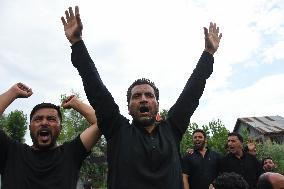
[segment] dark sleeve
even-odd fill
[[[257,176],[258,179],[259,177],[263,172],[264,174],[264,171],[262,167],[261,162],[255,157],[254,156],[256,164],[257,173],[256,177]]]
[[[217,174],[220,175],[222,170],[221,169],[223,156],[221,154],[217,153]]]
[[[191,116],[192,116],[199,103],[199,100],[203,93],[205,87],[206,81],[209,77],[213,71],[213,66],[214,60],[213,56],[209,53],[204,51],[200,58],[198,63],[196,67],[187,82],[182,92],[176,102],[171,108],[168,113],[168,119],[171,124],[179,130],[180,135],[180,139],[186,130],[189,124]]]
[[[8,149],[10,144],[11,144],[12,140],[6,135],[4,131],[0,129],[0,152],[1,150],[0,155],[0,173],[2,174],[4,170],[7,158]]]
[[[185,174],[189,175],[190,173],[190,168],[189,157],[190,156],[186,155],[182,158],[182,170],[183,174]]]
[[[74,161],[77,167],[80,168],[82,163],[87,156],[92,152],[90,151],[88,152],[84,146],[80,138],[80,136],[79,134],[76,138],[69,142],[67,142],[64,144],[68,146],[68,150],[71,154],[71,158],[72,156],[74,159]]]
[[[97,70],[94,63],[91,58],[83,41],[79,41],[72,46],[72,53],[71,58],[73,66],[76,67],[82,79],[83,84],[86,95],[91,106],[95,109],[98,122],[98,126],[101,131],[105,136],[107,140],[108,140],[121,124],[117,124],[118,121],[122,119],[127,119],[120,115],[119,109],[113,98],[111,94],[103,83]]]
[[[219,175],[223,173],[224,171],[225,173],[225,168],[226,164],[227,160],[226,162],[226,157],[223,157],[219,159],[218,166],[218,171]]]

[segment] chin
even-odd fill
[[[155,119],[151,118],[138,118],[140,119],[135,119],[134,122],[136,125],[141,125],[139,126],[147,127],[154,124],[155,123]]]

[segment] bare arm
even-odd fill
[[[15,99],[20,98],[27,98],[31,96],[33,94],[31,88],[30,88],[22,83],[18,83],[14,85],[9,89],[9,90],[4,93],[0,95],[0,115],[2,115],[5,110]]]
[[[188,179],[189,176],[187,174],[183,174],[183,183],[184,189],[190,189]]]
[[[90,106],[82,102],[74,95],[67,97],[63,102],[62,104],[63,108],[67,109],[72,108],[78,112],[85,118],[86,118],[90,125],[86,130],[81,133],[80,138],[83,144],[87,151],[90,151],[92,148],[96,143],[101,136],[101,133],[97,125],[97,121],[96,114],[95,110]]]

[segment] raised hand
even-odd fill
[[[219,34],[219,27],[216,27],[216,23],[212,24],[214,23],[210,22],[209,31],[208,30],[205,26],[204,28],[205,42],[205,50],[213,55],[217,50],[219,46],[220,41],[222,37],[222,33]]]
[[[248,150],[248,151],[250,154],[255,156],[256,154],[256,146],[253,139],[249,139],[247,144]]]
[[[75,16],[71,6],[69,9],[65,11],[66,21],[65,19],[62,15],[61,19],[64,27],[65,34],[70,43],[73,44],[82,39],[81,37],[82,35],[83,26],[81,21],[79,11],[79,7],[77,6],[75,6]]]
[[[9,89],[9,90],[4,93],[0,95],[0,115],[2,115],[5,110],[12,102],[18,98],[26,98],[30,97],[33,93],[31,88],[22,83],[18,83],[14,85]]]
[[[26,84],[20,83],[16,83],[18,84],[13,85],[10,90],[12,91],[16,98],[27,98],[31,96],[33,94],[32,89],[25,85]]]
[[[74,95],[70,95],[72,96],[69,96],[65,99],[63,101],[61,105],[64,109],[67,109],[74,108],[75,104],[79,101],[78,97]]]

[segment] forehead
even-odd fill
[[[204,137],[203,133],[201,132],[195,132],[193,135],[193,137],[201,136]]]
[[[240,141],[238,137],[236,136],[230,136],[229,135],[228,140],[239,141]]]
[[[57,110],[56,110],[52,108],[42,108],[40,109],[39,109],[34,113],[33,117],[38,116],[54,116],[58,117],[58,113]]]
[[[265,162],[264,163],[268,162],[272,163],[274,161],[271,159],[267,159],[263,161]]]
[[[142,85],[137,85],[132,88],[131,93],[131,94],[138,93],[142,93],[149,92],[154,94],[154,89],[148,84],[140,84]]]

